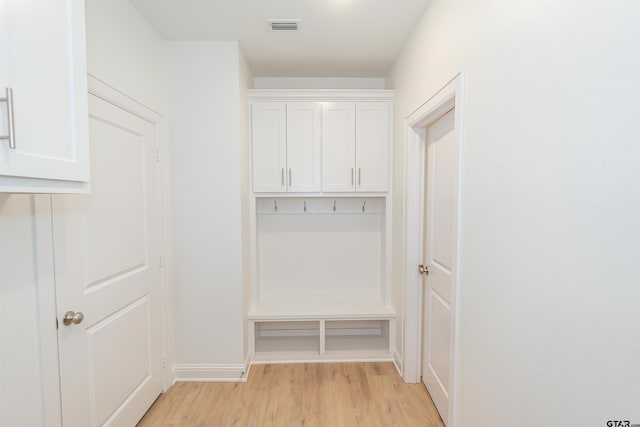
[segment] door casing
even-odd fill
[[[39,341],[43,375],[43,384],[42,397],[44,404],[44,412],[53,427],[62,425],[58,344],[56,321],[55,282],[53,262],[54,251],[53,244],[53,232],[51,220],[51,195],[34,195],[34,222],[37,251],[38,288],[38,310],[40,314],[38,321],[40,332]],[[159,134],[159,160],[160,213],[163,266],[161,270],[161,289],[160,293],[162,320],[161,328],[163,353],[165,357],[165,365],[163,381],[164,392],[174,383],[173,363],[174,355],[172,304],[170,287],[171,245],[168,216],[170,211],[169,186],[168,144],[166,122],[163,116],[141,104],[89,74],[88,79],[88,92],[154,124]]]
[[[450,364],[452,371],[452,376],[448,411],[449,427],[456,425],[455,410],[457,391],[457,383],[458,313],[460,257],[460,199],[462,186],[463,108],[464,75],[461,71],[423,104],[405,119],[405,187],[406,191],[404,244],[405,252],[404,279],[404,299],[403,310],[404,314],[403,335],[403,379],[410,383],[419,383],[421,378],[423,291],[422,278],[418,271],[418,265],[423,263],[424,209],[426,161],[425,128],[439,119],[443,114],[452,109],[456,109],[455,124],[456,140],[458,156],[458,199],[456,205],[456,213],[455,228],[457,232],[456,242],[455,265],[453,269],[453,291],[454,297],[451,302],[452,318],[453,318],[450,341],[452,347]]]

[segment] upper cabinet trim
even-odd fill
[[[368,89],[358,90],[310,89],[293,89],[289,90],[273,89],[252,89],[247,91],[249,101],[278,101],[280,102],[306,100],[312,100],[320,102],[343,101],[392,101],[395,96],[395,91],[391,90],[372,90]]]

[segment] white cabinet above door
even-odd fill
[[[89,174],[87,91],[84,0],[0,0],[0,98],[10,98],[0,103],[0,137],[12,137],[0,140],[0,192],[86,192]]]

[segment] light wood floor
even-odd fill
[[[359,426],[444,427],[428,394],[422,384],[405,384],[391,363],[333,363],[326,364],[253,365],[247,383],[177,383],[158,399],[140,422],[138,426],[187,426],[191,427],[234,426],[295,426],[350,427]]]

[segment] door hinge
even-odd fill
[[[162,356],[162,367],[163,369],[166,368],[166,356],[164,353]]]
[[[159,260],[159,267],[162,268],[163,268],[163,255],[160,255]]]
[[[421,263],[418,267],[418,270],[419,274],[424,275],[429,275],[429,271],[428,266],[426,266],[422,264]]]
[[[160,160],[159,148],[156,148],[156,162],[159,162]]]

